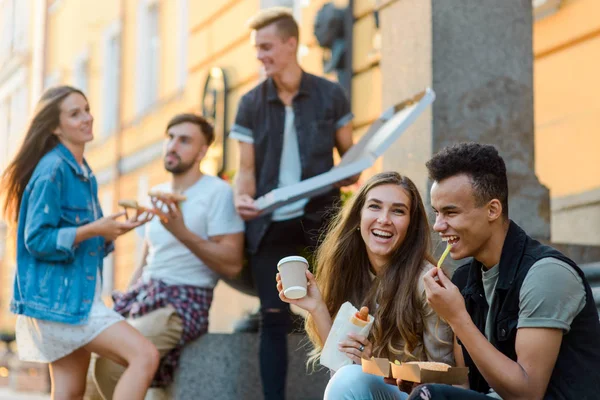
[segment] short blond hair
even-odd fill
[[[292,37],[299,39],[299,30],[298,25],[293,16],[291,9],[284,7],[270,7],[259,12],[248,21],[248,27],[252,30],[258,30],[263,28],[272,24],[276,24],[279,34],[285,39]]]

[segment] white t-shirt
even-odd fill
[[[153,218],[146,226],[145,236],[149,250],[142,276],[146,282],[152,279],[161,280],[168,285],[190,285],[208,288],[214,288],[220,276],[208,267],[202,260],[195,255],[164,228],[158,218]],[[235,210],[232,189],[225,181],[213,176],[205,175],[183,193],[188,198],[180,205],[186,226],[192,232],[203,239],[207,239],[214,236],[244,232],[244,223]],[[152,189],[171,192],[171,185],[168,181]]]

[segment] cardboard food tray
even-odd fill
[[[379,376],[392,378],[391,364],[387,358],[376,358],[372,357],[370,360],[362,359],[362,368],[363,372],[370,374]]]
[[[276,189],[255,200],[255,207],[261,211],[263,215],[272,212],[278,208],[304,198],[316,197],[333,189],[335,183],[355,175],[372,166],[375,162],[410,126],[417,118],[435,99],[435,94],[432,89],[428,88],[411,98],[399,103],[383,112],[356,144],[350,148],[342,158],[340,163],[327,172],[292,185]]]
[[[390,362],[393,377],[405,381],[421,383],[434,383],[454,385],[460,385],[468,382],[468,368],[464,367],[451,367],[446,371],[435,371],[421,368],[418,364],[406,363],[399,365]]]

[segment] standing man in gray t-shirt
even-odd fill
[[[236,178],[235,204],[240,215],[246,222],[246,249],[249,255],[249,263],[261,303],[260,366],[265,399],[284,399],[287,362],[287,333],[290,322],[289,306],[280,300],[274,282],[277,262],[285,256],[301,254],[306,248],[314,249],[318,232],[327,219],[326,213],[339,199],[339,190],[335,189],[325,195],[296,202],[267,215],[261,215],[254,205],[254,199],[275,189],[293,184],[328,171],[333,167],[333,148],[342,156],[353,144],[350,105],[340,85],[304,72],[297,62],[298,26],[288,9],[273,8],[262,11],[250,21],[258,60],[262,63],[267,79],[242,96],[230,137],[239,140],[239,167]],[[337,186],[353,183],[359,177],[353,177]]]
[[[425,275],[424,280],[428,301],[439,316],[449,323],[456,335],[455,356],[458,366],[469,366],[469,391],[447,385],[422,385],[411,394],[412,399],[487,399],[491,397],[509,399],[593,399],[600,393],[600,323],[591,290],[581,269],[571,260],[552,247],[544,245],[530,237],[508,217],[508,182],[504,161],[493,146],[474,143],[462,143],[442,149],[427,164],[432,184],[431,203],[436,215],[434,229],[451,247],[450,254],[453,259],[473,258],[472,262],[459,268],[450,282],[443,272],[435,269]]]

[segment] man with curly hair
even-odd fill
[[[426,164],[432,181],[431,201],[436,217],[434,229],[451,246],[450,255],[455,260],[472,257],[472,261],[458,269],[451,280],[440,270],[434,269],[424,277],[428,301],[439,316],[449,323],[456,335],[455,352],[457,364],[469,367],[469,390],[443,385],[423,385],[414,390],[411,399],[487,399],[492,398],[515,399],[595,399],[600,391],[600,324],[591,289],[581,269],[571,260],[552,247],[540,243],[526,234],[508,215],[508,181],[504,161],[494,146],[475,143],[462,143],[442,149]]]

